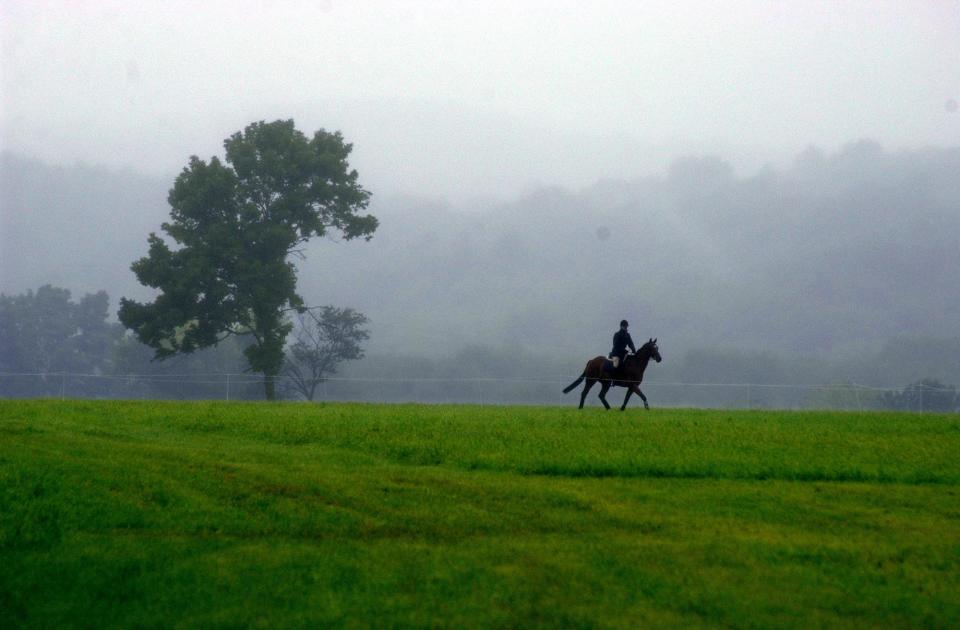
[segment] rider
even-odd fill
[[[617,369],[623,362],[627,354],[627,348],[636,353],[635,347],[631,337],[627,329],[629,325],[627,320],[622,320],[618,331],[613,335],[613,347],[608,356],[611,360],[613,364],[613,369]]]

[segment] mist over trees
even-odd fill
[[[960,383],[960,288],[955,279],[960,239],[960,148],[892,151],[866,140],[829,153],[811,147],[787,166],[740,176],[719,157],[692,157],[675,162],[663,176],[599,182],[585,189],[541,188],[509,203],[457,208],[426,198],[373,199],[370,209],[381,221],[372,243],[325,242],[306,245],[298,285],[306,303],[348,305],[369,316],[368,357],[345,368],[344,374],[373,374],[418,365],[422,373],[442,373],[483,358],[478,367],[506,374],[535,368],[574,375],[586,357],[606,353],[617,322],[626,317],[639,337],[658,336],[664,360],[648,379],[732,381],[852,382],[901,387],[927,378],[950,384]],[[102,190],[82,189],[75,169],[51,167],[6,154],[4,163],[1,291],[10,295],[50,282],[82,291],[105,289],[113,296],[138,294],[133,274],[119,273],[98,284],[97,270],[126,269],[144,234],[162,221],[164,212],[145,202],[148,190],[165,190],[131,174],[86,169],[90,180],[102,182]],[[77,237],[36,227],[79,211],[92,224],[111,224],[102,235]],[[120,213],[111,185],[132,202]],[[72,206],[70,191],[84,190]]]
[[[62,397],[190,399],[195,398],[262,398],[262,388],[254,387],[253,379],[237,378],[244,370],[243,345],[236,339],[230,339],[214,348],[160,362],[154,361],[152,348],[140,343],[121,325],[110,319],[108,294],[103,291],[86,295],[75,301],[68,289],[46,285],[15,295],[0,294],[0,397]],[[221,384],[228,381],[220,376],[234,375],[232,387],[226,390]]]
[[[57,372],[71,372],[102,375],[114,373],[115,345],[124,333],[119,324],[107,322],[109,302],[107,294],[102,291],[84,296],[78,301],[73,301],[69,290],[45,285],[20,295],[0,295],[0,373],[19,375],[6,379],[0,390],[5,395],[54,395],[62,390],[62,380],[55,377]],[[92,395],[108,390],[103,382],[92,388]]]
[[[899,336],[946,338],[960,337],[960,297],[953,273],[960,229],[960,149],[939,149],[892,153],[863,141],[830,156],[811,148],[785,170],[768,169],[741,179],[719,158],[691,158],[674,163],[665,177],[601,182],[585,190],[543,189],[517,201],[466,215],[440,205],[408,199],[378,209],[382,222],[376,258],[343,247],[318,257],[318,276],[304,270],[304,291],[337,286],[337,295],[370,315],[377,346],[450,352],[436,341],[449,339],[572,356],[605,352],[616,323],[625,316],[640,336],[659,336],[666,356],[700,348],[842,357],[862,355]]]

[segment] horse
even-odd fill
[[[632,394],[637,393],[642,400],[646,409],[650,408],[646,397],[640,389],[639,385],[649,361],[652,357],[658,364],[662,359],[657,344],[657,339],[651,338],[634,354],[625,357],[623,364],[613,373],[605,372],[603,367],[607,359],[602,356],[598,356],[588,361],[581,375],[572,383],[562,390],[564,394],[569,393],[586,378],[586,384],[581,394],[579,408],[583,408],[586,395],[598,380],[601,384],[599,397],[605,408],[609,411],[610,407],[605,396],[611,386],[627,387],[627,393],[619,410],[624,410]]]

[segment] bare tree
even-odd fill
[[[369,331],[362,327],[369,321],[366,316],[350,308],[341,309],[329,306],[309,309],[297,314],[298,321],[294,334],[296,340],[288,351],[283,371],[290,389],[307,400],[314,400],[317,386],[330,375],[336,373],[336,366],[343,361],[361,359],[364,355],[361,343],[369,338]]]

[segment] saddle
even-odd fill
[[[612,359],[608,358],[604,361],[603,368],[602,368],[604,372],[609,374],[614,375],[620,374],[627,361],[627,357],[623,357],[625,358],[620,362],[618,366],[614,367]]]

